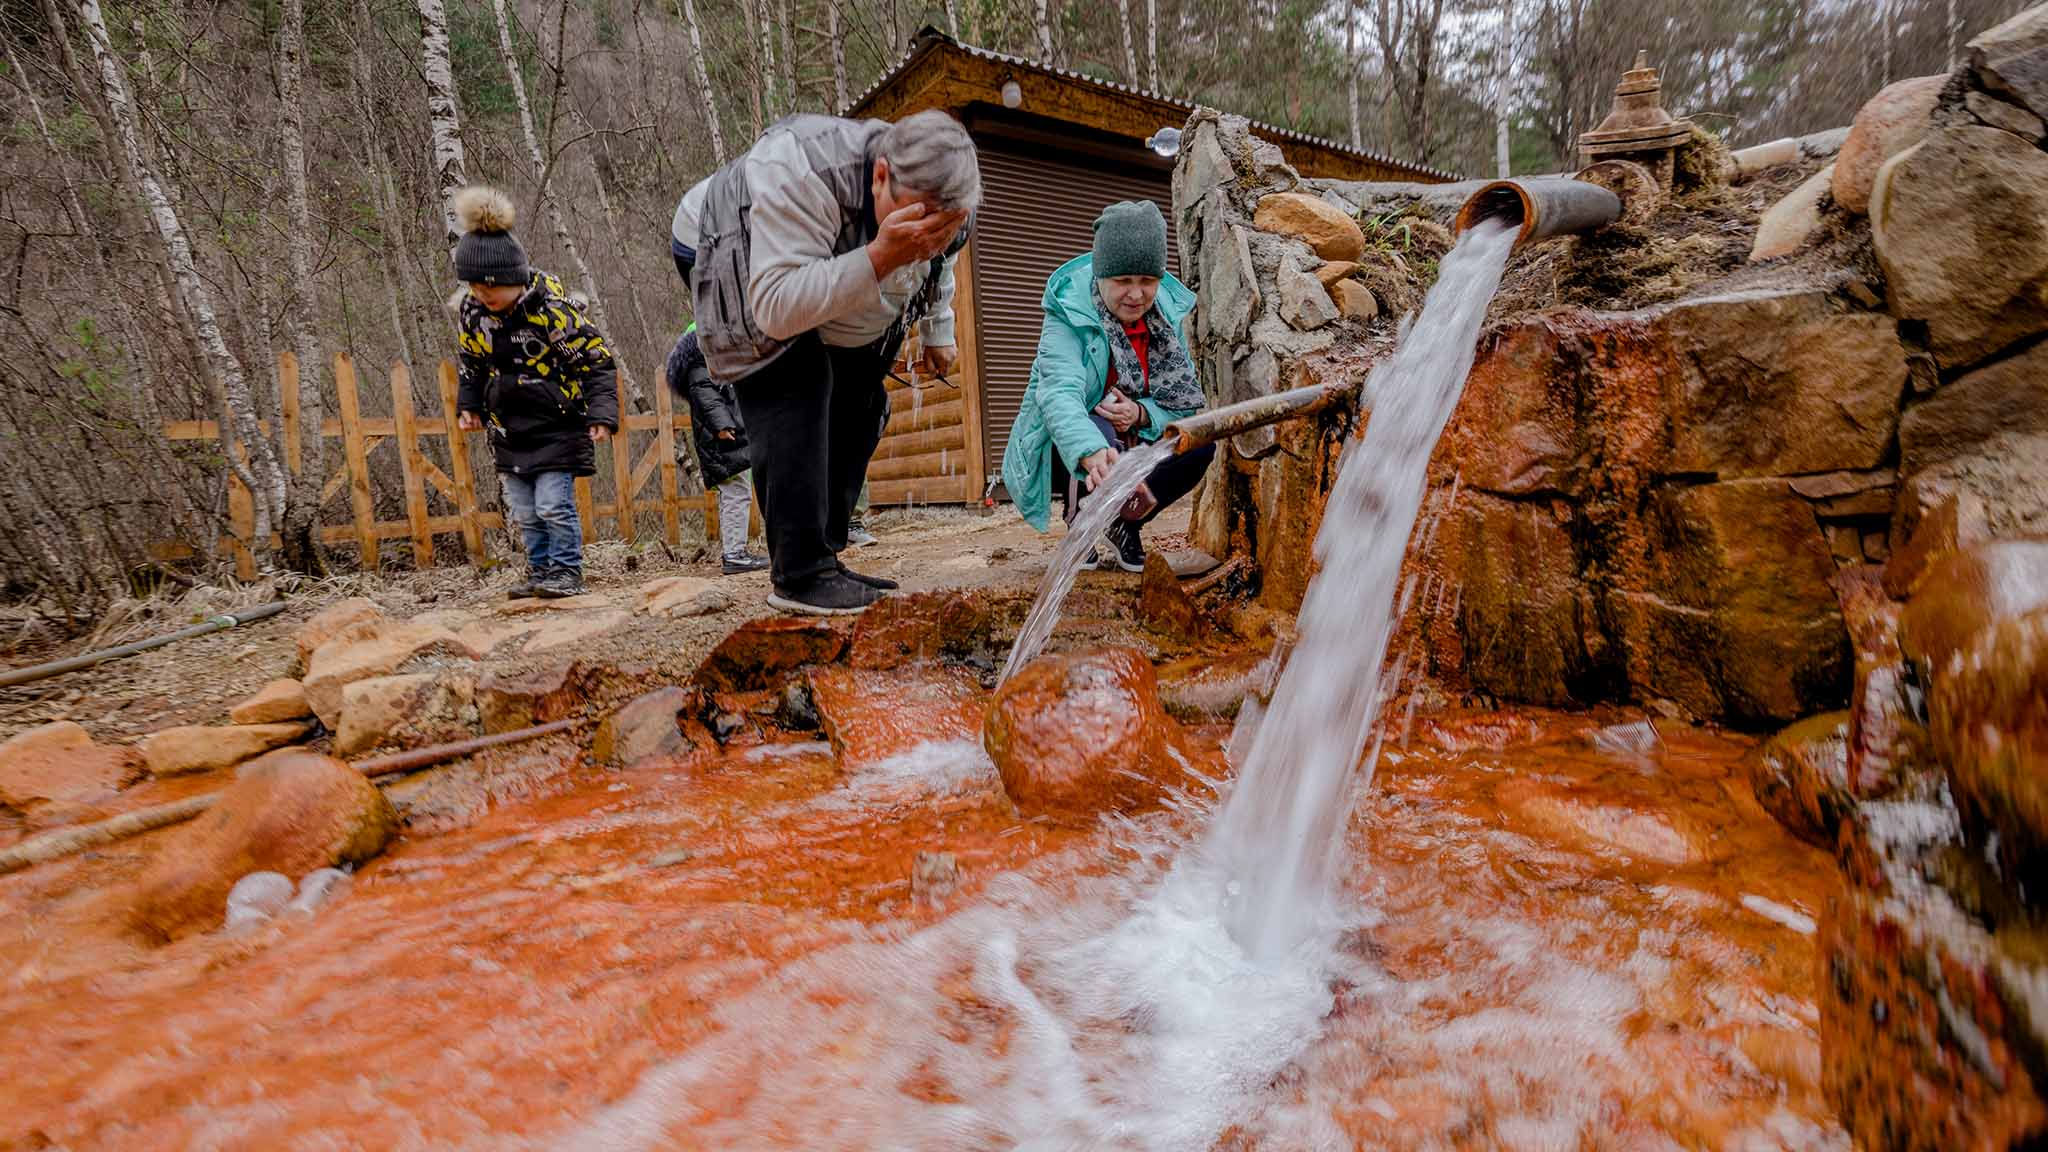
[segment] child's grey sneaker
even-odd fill
[[[558,568],[536,584],[536,594],[542,599],[562,599],[582,595],[588,591],[579,572]]]

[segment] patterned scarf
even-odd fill
[[[1124,391],[1131,396],[1146,395],[1163,408],[1178,411],[1201,410],[1206,399],[1192,361],[1176,330],[1167,322],[1156,303],[1144,317],[1150,336],[1148,352],[1149,377],[1122,323],[1103,300],[1097,288],[1094,298],[1107,336],[1111,359]]]

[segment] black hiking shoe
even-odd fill
[[[1143,573],[1146,557],[1140,536],[1140,526],[1132,522],[1118,520],[1103,532],[1102,540],[1112,550],[1114,563],[1126,572]]]
[[[771,565],[770,560],[766,557],[748,553],[743,553],[738,556],[727,556],[722,559],[722,571],[724,575],[735,575],[767,570]]]
[[[567,569],[556,569],[535,584],[536,595],[543,599],[563,599],[586,594],[588,590],[579,572]]]
[[[766,600],[770,606],[782,611],[804,615],[830,616],[859,614],[881,598],[881,592],[835,571],[829,571],[804,585],[793,587],[778,586]]]
[[[538,595],[538,588],[545,575],[529,572],[527,576],[507,590],[507,599],[516,600],[533,598]]]
[[[882,591],[892,591],[900,588],[900,583],[884,577],[868,575],[854,571],[840,563],[837,568],[841,575],[868,587]]]

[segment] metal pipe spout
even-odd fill
[[[1516,246],[1564,235],[1588,232],[1611,224],[1622,215],[1623,203],[1613,191],[1589,182],[1565,178],[1501,180],[1486,185],[1468,199],[1457,216],[1455,231],[1460,235],[1484,220],[1495,220],[1519,229]]]
[[[1359,395],[1361,383],[1358,379],[1305,386],[1200,412],[1169,424],[1162,432],[1161,441],[1173,443],[1173,452],[1177,454],[1282,420],[1316,415],[1350,402]]]

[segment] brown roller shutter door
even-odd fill
[[[988,477],[999,476],[1003,452],[1029,381],[1043,317],[1041,301],[1048,276],[1062,264],[1092,247],[1093,222],[1103,207],[1118,201],[1152,199],[1171,221],[1170,179],[1167,173],[1141,170],[1111,171],[1109,162],[1043,152],[1025,153],[990,141],[981,143],[980,161],[985,193],[973,246],[975,304],[981,361],[983,440]],[[1168,228],[1169,267],[1178,273],[1177,236]]]

